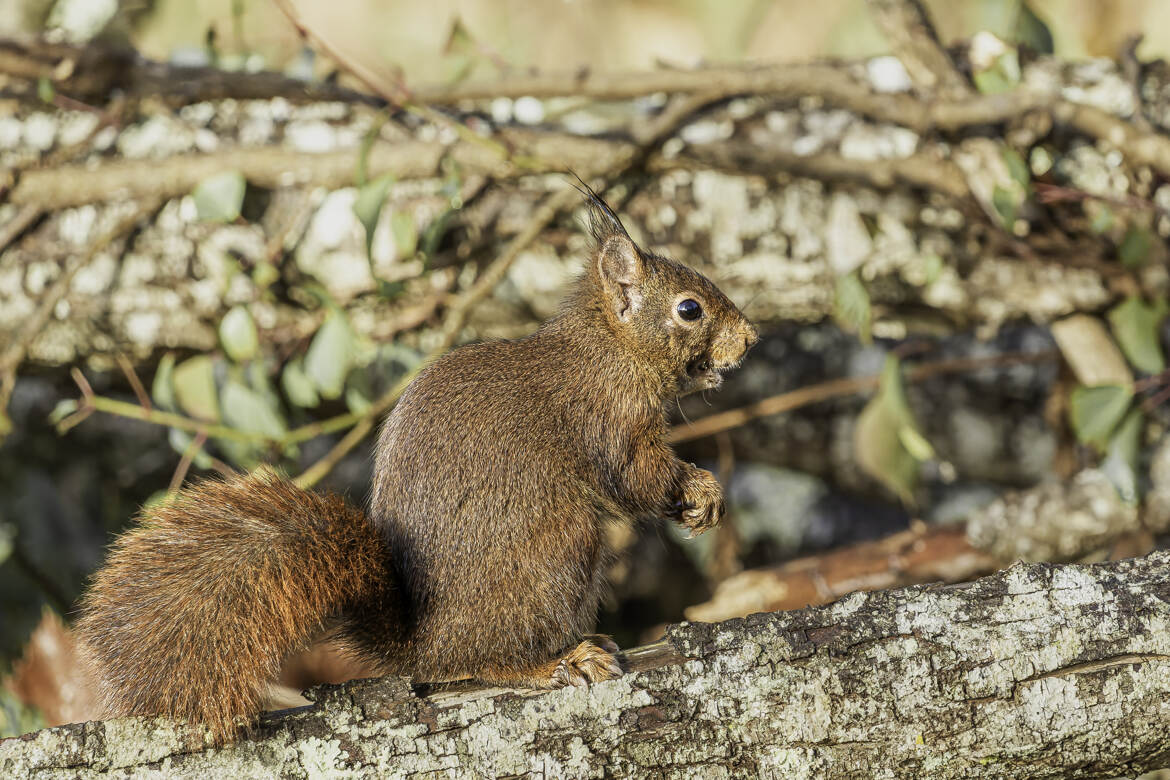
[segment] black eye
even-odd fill
[[[677,304],[676,310],[682,319],[688,321],[693,321],[699,318],[702,314],[702,306],[696,301],[692,299],[685,299]]]

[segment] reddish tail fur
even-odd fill
[[[383,544],[363,513],[336,496],[306,492],[282,477],[241,477],[204,482],[186,490],[165,505],[144,512],[139,526],[119,537],[104,568],[97,573],[83,604],[77,631],[106,716],[162,714],[207,726],[217,744],[233,737],[259,713],[267,682],[276,677],[282,660],[320,633],[326,620],[385,580]]]

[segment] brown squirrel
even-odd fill
[[[329,628],[346,649],[377,670],[431,682],[468,678],[518,687],[551,688],[608,680],[622,673],[609,637],[590,636],[611,558],[604,526],[649,517],[668,517],[697,533],[716,525],[724,513],[722,489],[711,473],[679,460],[665,441],[665,402],[680,394],[716,387],[758,339],[756,330],[711,281],[675,261],[639,249],[606,203],[588,192],[595,252],[560,313],[527,338],[474,344],[454,350],[419,373],[384,423],[377,445],[370,516],[334,496],[312,493],[276,476],[242,476],[201,482],[142,515],[140,524],[119,538],[83,600],[77,633],[107,715],[163,714],[207,727],[214,743],[228,741],[257,717],[265,690],[284,658]]]

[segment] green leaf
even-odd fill
[[[441,213],[423,229],[421,240],[423,259],[432,258],[438,248],[451,220],[455,213],[455,209],[447,209]]]
[[[168,441],[175,452],[181,455],[186,453],[194,441],[195,436],[187,431],[171,428],[168,432]],[[213,459],[202,447],[193,454],[192,463],[196,468],[205,470],[213,467]]]
[[[925,256],[925,283],[928,285],[934,284],[940,277],[944,266],[944,262],[942,257],[936,253],[930,253]]]
[[[933,457],[933,448],[918,429],[905,397],[899,361],[891,356],[886,359],[877,395],[868,403],[859,416],[854,434],[854,446],[859,465],[863,470],[893,491],[908,505],[914,504],[913,491],[917,484],[920,462]]]
[[[1020,83],[1020,70],[1017,52],[1013,49],[1003,52],[987,69],[976,71],[973,75],[976,88],[983,94],[997,94],[1013,90]]]
[[[223,387],[223,401],[225,422],[232,427],[242,431],[259,433],[275,439],[283,437],[287,431],[287,427],[280,413],[271,406],[263,396],[242,384],[230,379]]]
[[[1118,255],[1122,265],[1128,268],[1135,268],[1143,266],[1149,258],[1151,250],[1154,244],[1154,236],[1148,228],[1139,226],[1129,226],[1118,249]]]
[[[261,395],[272,408],[279,410],[281,409],[282,400],[269,375],[268,369],[263,360],[256,360],[247,364],[244,370],[247,386]]]
[[[37,94],[39,99],[45,103],[54,103],[56,96],[56,92],[55,87],[51,79],[45,76],[41,76],[38,80],[37,85]]]
[[[239,218],[246,189],[246,180],[239,171],[226,171],[209,177],[201,182],[192,193],[198,217],[202,221],[221,222],[232,222]]]
[[[290,361],[286,364],[282,373],[281,382],[282,388],[287,399],[294,405],[301,408],[311,408],[318,405],[319,399],[315,385],[306,373],[302,358],[298,357]]]
[[[220,408],[215,385],[213,362],[209,356],[202,355],[191,358],[176,366],[173,372],[175,397],[180,408],[193,418],[217,423],[220,418]]]
[[[1099,449],[1104,449],[1110,437],[1129,407],[1133,394],[1132,387],[1119,385],[1099,385],[1090,387],[1080,386],[1074,389],[1070,396],[1070,419],[1074,432],[1080,442],[1094,446]]]
[[[8,523],[0,522],[0,565],[10,556],[13,549],[13,541],[16,535],[16,531],[14,526]]]
[[[1022,201],[1021,195],[1012,189],[1006,188],[996,184],[993,189],[992,198],[992,206],[1000,217],[1004,227],[1010,230],[1014,224]]]
[[[77,411],[78,403],[76,399],[61,399],[55,406],[48,418],[48,422],[52,425],[55,425],[70,415]]]
[[[902,425],[898,430],[898,437],[904,448],[919,462],[924,462],[934,457],[935,453],[932,446],[926,438],[911,425]]]
[[[1008,146],[1004,146],[1002,150],[1001,155],[1008,169],[1010,177],[1026,192],[1031,187],[1031,173],[1027,164],[1021,155],[1014,149]]]
[[[353,359],[354,336],[344,315],[339,312],[333,312],[326,319],[315,335],[305,356],[304,363],[305,372],[317,388],[321,396],[327,399],[334,399],[340,396]]]
[[[412,216],[404,212],[396,211],[392,213],[390,222],[398,258],[411,258],[416,252],[419,240],[418,230]]]
[[[169,503],[173,496],[168,490],[158,490],[150,495],[143,504],[142,510],[145,512],[161,507]]]
[[[394,179],[391,174],[385,174],[360,187],[353,208],[354,213],[361,223],[365,231],[367,257],[370,257],[374,234],[380,214]]]
[[[262,290],[268,288],[280,278],[280,273],[276,266],[266,261],[261,261],[256,263],[252,271],[252,279],[254,284]]]
[[[364,414],[370,407],[372,402],[366,394],[363,388],[360,385],[352,384],[346,388],[345,397],[345,401],[350,412],[354,414]]]
[[[1054,37],[1045,22],[1033,11],[1028,2],[1020,2],[1013,38],[1018,42],[1028,46],[1039,54],[1054,54]]]
[[[238,363],[250,360],[256,356],[259,350],[259,340],[256,326],[247,308],[243,306],[235,306],[227,312],[221,321],[219,329],[220,340],[229,358]]]
[[[1121,499],[1130,505],[1137,504],[1139,497],[1138,461],[1140,437],[1142,425],[1142,415],[1139,409],[1133,409],[1126,416],[1109,441],[1105,457],[1100,467],[1116,488]]]
[[[25,704],[8,686],[0,686],[0,740],[24,734],[44,728],[46,724],[42,715],[34,708]]]
[[[1108,317],[1114,336],[1131,364],[1141,371],[1152,374],[1159,373],[1165,369],[1165,361],[1160,342],[1160,324],[1167,314],[1169,308],[1165,300],[1160,300],[1154,305],[1148,305],[1137,296],[1131,296],[1108,312]]]
[[[869,344],[871,340],[872,311],[869,295],[856,270],[838,277],[835,285],[834,318],[845,330],[857,333],[862,343]]]
[[[443,53],[444,84],[453,85],[465,80],[471,73],[479,60],[480,54],[472,36],[458,15],[453,21]]]
[[[175,358],[173,353],[167,352],[160,360],[155,373],[152,385],[152,397],[155,405],[165,410],[174,412],[179,408],[176,398],[174,386],[174,372]]]
[[[1113,211],[1106,204],[1094,204],[1094,202],[1090,202],[1085,204],[1087,209],[1092,208],[1093,214],[1090,225],[1090,229],[1097,234],[1103,234],[1111,229],[1115,221],[1115,217]]]

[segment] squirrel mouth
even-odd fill
[[[705,389],[714,389],[720,386],[723,379],[722,373],[731,366],[716,366],[710,357],[702,356],[691,361],[687,364],[686,371],[690,386],[689,390],[693,391]]]

